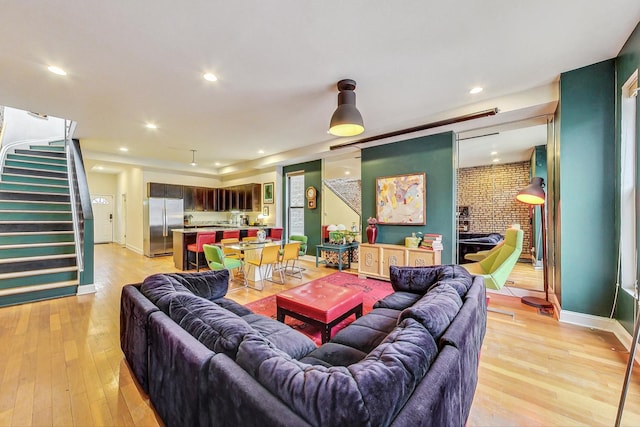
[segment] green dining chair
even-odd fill
[[[247,286],[247,279],[244,267],[244,262],[237,258],[225,257],[222,248],[216,245],[212,245],[204,244],[203,248],[206,260],[211,270],[220,270],[227,269],[229,272],[233,281],[234,277],[233,270],[238,270],[243,273],[243,277],[244,285]]]

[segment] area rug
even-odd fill
[[[363,294],[363,315],[372,310],[373,305],[379,300],[393,292],[391,285],[389,282],[365,278],[361,278],[352,274],[340,272],[335,273],[316,280],[309,283],[326,283],[338,286],[346,287],[360,290]],[[253,311],[254,313],[264,315],[276,319],[276,296],[272,295],[256,301],[246,304],[246,307]],[[285,319],[286,324],[298,330],[308,336],[319,345],[321,344],[321,335],[318,329],[301,321],[287,316]],[[349,324],[355,320],[355,316],[352,315],[332,328],[332,336]]]

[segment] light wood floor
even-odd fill
[[[176,271],[170,257],[149,259],[112,244],[95,246],[97,294],[45,301],[0,309],[0,425],[29,426],[99,426],[122,425],[151,426],[161,425],[147,399],[137,386],[124,360],[119,345],[119,302],[121,286],[138,282],[151,273]],[[535,309],[522,305],[517,298],[496,295],[491,298],[491,306],[516,312],[516,318],[490,313],[481,357],[479,383],[468,424],[472,426],[534,426],[613,425],[628,354],[612,334],[559,323],[552,318],[538,315]],[[232,292],[228,295],[243,304],[336,271],[305,262],[304,280],[289,278],[286,286],[267,283],[264,291],[242,290]],[[640,426],[640,368],[634,376],[623,420],[624,426]]]

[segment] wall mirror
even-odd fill
[[[516,201],[516,194],[529,184],[532,176],[542,177],[547,184],[547,144],[549,132],[546,116],[457,133],[458,153],[456,214],[458,263],[478,261],[469,255],[493,247],[498,240],[498,235],[504,236],[506,229],[517,223],[524,232],[523,250],[506,286],[533,291],[543,291],[543,275],[541,209]]]

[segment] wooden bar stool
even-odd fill
[[[196,236],[196,243],[187,245],[187,254],[188,264],[196,266],[196,271],[199,271],[200,263],[200,255],[204,253],[203,244],[214,244],[216,241],[216,232],[198,232]],[[189,254],[194,252],[195,258],[195,262],[191,262],[189,259]],[[203,266],[207,266],[206,259]]]

